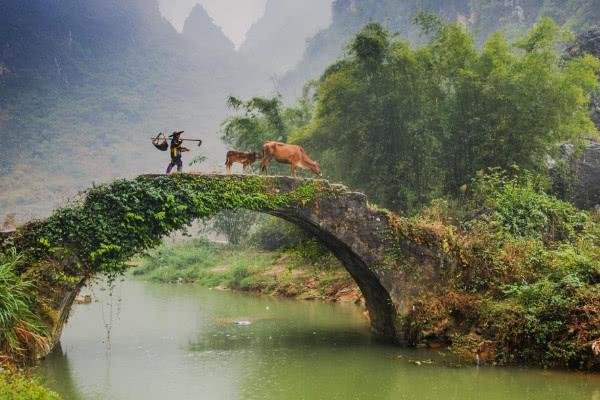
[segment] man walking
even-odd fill
[[[170,149],[171,161],[167,168],[166,173],[170,174],[174,166],[177,166],[177,172],[182,172],[183,165],[182,158],[182,152],[186,152],[190,150],[182,146],[184,140],[181,140],[181,136],[184,131],[175,131],[169,136],[171,139],[170,145]]]

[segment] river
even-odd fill
[[[470,399],[551,400],[600,400],[600,375],[520,368],[468,367],[454,368],[443,365],[443,356],[424,350],[411,350],[376,343],[370,338],[367,320],[356,306],[282,300],[212,290],[193,285],[168,285],[126,280],[117,283],[112,294],[97,284],[92,290],[95,301],[88,305],[76,305],[62,335],[61,346],[44,361],[37,371],[44,382],[67,400],[240,399],[325,399],[329,400],[372,399],[466,400]],[[234,321],[250,321],[251,325],[236,325]],[[435,359],[433,364],[414,362]]]

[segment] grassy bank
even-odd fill
[[[247,246],[234,246],[197,239],[173,244],[164,244],[149,253],[131,273],[136,277],[147,280],[165,283],[189,283],[193,282],[209,287],[309,300],[315,299],[361,303],[362,299],[359,289],[349,275],[332,255],[324,255],[316,257],[309,257],[311,242],[298,246],[277,251],[266,251]]]
[[[19,368],[34,366],[39,357],[45,355],[52,347],[54,331],[60,324],[61,305],[65,297],[65,293],[77,291],[80,278],[68,276],[60,263],[41,262],[31,265],[26,263],[25,257],[13,250],[0,254],[0,400],[58,400],[59,396],[43,387],[37,379],[31,377],[29,371]]]
[[[7,400],[59,400],[60,398],[57,394],[43,387],[37,379],[28,376],[24,374],[10,371],[0,371],[0,399]]]

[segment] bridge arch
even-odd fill
[[[170,176],[160,175],[145,175],[129,180],[120,180],[90,189],[77,201],[64,208],[57,210],[46,220],[29,223],[18,231],[14,243],[19,250],[28,252],[30,259],[60,259],[72,275],[89,277],[99,273],[112,273],[120,271],[124,262],[140,252],[158,245],[164,236],[181,229],[201,218],[207,218],[223,210],[241,208],[268,214],[281,218],[313,234],[341,261],[362,291],[374,334],[381,339],[394,340],[398,336],[395,328],[396,308],[379,270],[389,259],[390,226],[387,212],[370,207],[364,194],[349,191],[346,187],[320,180],[240,175],[206,175],[183,174]]]

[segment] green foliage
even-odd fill
[[[247,244],[264,250],[273,251],[277,251],[287,257],[291,257],[293,265],[307,266],[314,266],[320,269],[338,269],[342,268],[341,264],[329,250],[317,239],[305,231],[294,225],[281,219],[275,217],[265,216],[259,220],[253,233],[246,241]]]
[[[0,372],[0,398],[4,400],[58,400],[61,398],[55,393],[50,391],[42,386],[37,379],[30,378],[19,373],[11,372]]]
[[[246,102],[231,96],[228,99],[228,106],[235,111],[243,109],[242,115],[231,117],[223,123],[223,141],[239,150],[258,151],[262,150],[262,143],[269,140],[286,141],[287,137],[282,115],[283,111],[283,105],[280,97],[276,97],[269,99],[260,97],[256,97]]]
[[[254,230],[250,236],[246,241],[247,244],[255,246],[261,249],[272,251],[283,248],[292,247],[310,239],[310,236],[303,230],[292,224],[275,217],[265,216],[260,218],[255,226]]]
[[[257,275],[272,264],[274,255],[257,251],[250,248],[243,248],[196,239],[175,244],[176,245],[162,244],[142,259],[142,264],[133,270],[133,275],[141,278],[164,283],[187,282],[196,282],[208,287],[224,286],[235,289],[252,290],[247,284],[250,278],[258,279]]]
[[[588,217],[585,213],[578,210],[572,205],[545,193],[543,189],[547,185],[542,178],[527,171],[513,177],[509,177],[506,172],[496,169],[492,169],[486,174],[480,172],[473,182],[474,195],[477,205],[494,208],[494,221],[506,233],[515,236],[528,236],[542,239],[547,243],[574,240],[578,231],[580,231],[587,221]]]
[[[293,265],[305,266],[306,265],[312,266],[321,271],[331,271],[344,269],[341,263],[319,240],[313,238],[285,248],[280,251],[291,257]]]
[[[357,59],[361,62],[367,64],[371,68],[375,68],[382,63],[386,54],[389,44],[389,34],[383,27],[383,26],[377,23],[368,23],[361,32],[357,34],[350,46],[352,53],[356,55]]]
[[[436,253],[436,257],[450,256],[442,275],[432,279],[419,272],[429,262],[415,263],[412,259],[399,265],[418,287],[432,287],[413,300],[417,304],[426,304],[425,311],[413,313],[399,321],[400,327],[418,337],[423,330],[450,341],[457,352],[464,350],[473,356],[482,343],[494,350],[494,361],[502,363],[528,363],[550,367],[566,367],[597,370],[600,366],[592,352],[591,344],[600,337],[600,220],[594,212],[584,212],[545,193],[548,181],[537,174],[516,169],[508,173],[494,168],[478,175],[460,200],[436,201],[412,219],[397,221],[401,235]]]
[[[217,255],[219,249],[216,245],[206,241],[200,240],[196,240],[177,245],[168,245],[162,244],[142,258],[142,265],[133,269],[133,276],[143,276],[150,280],[169,283],[181,281],[187,282],[195,280],[201,275],[203,271],[217,265],[218,261]],[[216,286],[219,284],[209,284],[212,282],[206,282],[208,286]]]
[[[228,97],[228,105],[232,110],[240,112],[240,114],[229,118],[222,124],[223,130],[222,138],[225,143],[238,150],[262,152],[262,143],[269,141],[287,142],[289,131],[306,125],[312,116],[312,106],[306,92],[296,107],[284,107],[280,95],[272,98],[255,97],[245,102],[232,96]]]
[[[444,20],[438,15],[434,13],[427,11],[421,11],[416,14],[413,20],[415,24],[420,28],[423,33],[427,35],[432,34],[439,34],[444,27]]]
[[[242,263],[238,263],[233,266],[232,277],[230,284],[232,287],[241,289],[241,284],[244,279],[248,278],[251,274],[250,270],[249,270],[248,266]]]
[[[320,284],[327,288],[332,282],[348,281],[349,278],[338,261],[317,242],[309,241],[298,246],[280,249],[276,252],[269,252],[246,246],[233,246],[196,239],[172,244],[164,243],[154,250],[150,251],[142,260],[141,265],[133,269],[133,275],[140,278],[163,283],[181,283],[194,282],[207,287],[221,287],[237,290],[270,293],[277,291],[287,293],[286,288],[291,285],[299,289],[298,294],[304,290],[310,291],[312,287],[306,287],[304,283],[318,275]],[[291,273],[295,269],[300,273]]]
[[[257,214],[243,209],[234,209],[232,210],[226,210],[219,213],[207,221],[207,228],[211,231],[216,233],[225,235],[229,244],[238,245],[250,234],[250,229],[256,220],[257,218]]]
[[[23,260],[13,251],[0,255],[0,353],[17,360],[30,356],[29,351],[34,351],[47,346],[47,328],[34,311],[34,298],[35,288],[33,282],[22,278],[17,274],[16,270]]]
[[[562,140],[578,141],[582,133],[595,130],[588,116],[588,95],[597,85],[598,61],[589,55],[563,61],[555,49],[565,36],[550,19],[543,19],[521,40],[512,47],[502,34],[493,35],[478,51],[473,37],[459,24],[434,25],[418,20],[432,34],[424,48],[415,49],[402,40],[392,40],[389,33],[378,24],[370,23],[354,38],[349,55],[326,70],[317,86],[315,114],[309,125],[294,132],[291,140],[303,145],[320,159],[325,174],[365,191],[372,200],[393,210],[414,211],[434,198],[444,195],[457,195],[460,188],[479,170],[489,167],[509,168],[514,164],[536,171],[543,169],[543,158],[551,146]]]
[[[551,276],[530,284],[510,285],[503,288],[507,299],[488,304],[488,310],[484,318],[489,318],[490,329],[496,330],[495,335],[499,340],[498,347],[500,351],[498,355],[499,360],[505,362],[527,362],[545,366],[556,366],[586,368],[584,361],[590,358],[589,351],[585,349],[588,340],[600,335],[600,327],[591,319],[578,315],[583,309],[597,307],[600,293],[596,288],[589,288],[586,282],[575,272],[561,277]],[[511,312],[506,312],[506,306],[510,307]]]
[[[226,177],[215,179],[208,176],[175,175],[149,178],[141,177],[131,180],[121,180],[91,189],[81,202],[57,211],[45,221],[26,225],[20,231],[17,245],[25,251],[31,261],[60,258],[66,266],[66,271],[75,275],[101,273],[118,273],[124,271],[123,263],[136,254],[158,245],[163,237],[171,232],[189,226],[194,220],[211,218],[221,211],[241,208],[253,211],[267,211],[296,204],[302,205],[314,200],[322,189],[314,181],[305,181],[293,191],[279,192],[270,178],[254,177]]]

